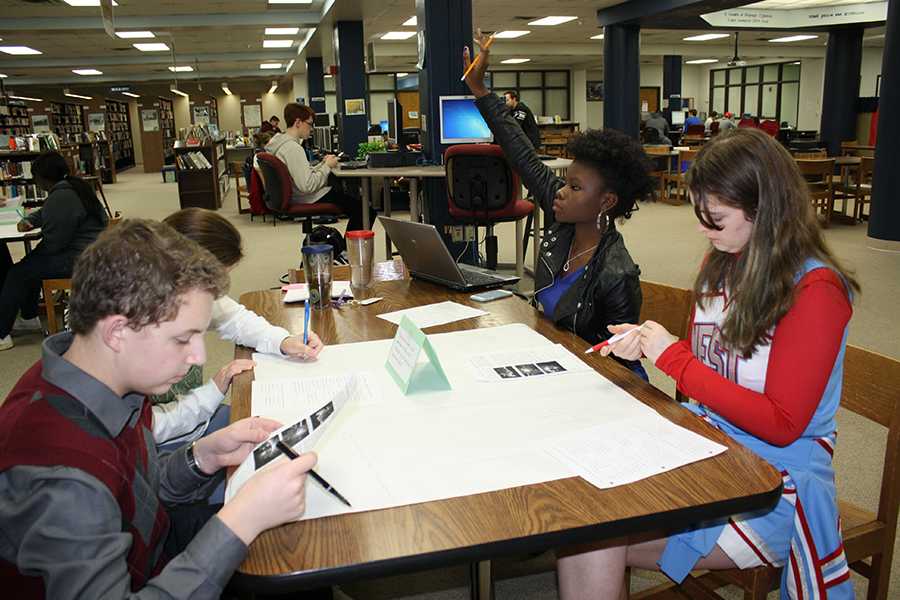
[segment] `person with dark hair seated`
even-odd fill
[[[17,229],[22,232],[41,227],[42,240],[33,251],[14,265],[5,243],[0,251],[0,351],[13,348],[12,331],[41,331],[42,327],[38,314],[38,302],[43,279],[71,278],[75,260],[82,251],[96,239],[108,224],[108,217],[92,187],[81,179],[70,175],[69,168],[63,156],[57,152],[45,152],[32,163],[32,172],[38,186],[49,192],[43,207],[31,213],[18,223]]]
[[[563,181],[540,161],[535,150],[500,98],[484,86],[484,74],[488,66],[489,53],[484,47],[487,40],[479,31],[475,39],[482,49],[481,59],[465,79],[476,99],[476,104],[510,163],[546,214],[555,218],[542,243],[539,263],[535,267],[535,300],[546,316],[559,326],[574,332],[592,345],[611,337],[607,326],[627,322],[636,322],[641,309],[640,269],[632,260],[615,225],[615,219],[629,219],[638,199],[646,198],[654,189],[647,159],[639,143],[620,132],[612,130],[591,130],[577,135],[569,142],[568,151],[574,158]],[[646,374],[638,360],[621,361],[646,380]],[[463,59],[468,67],[470,60],[467,48]]]
[[[273,135],[282,132],[279,127],[280,120],[278,116],[272,115],[268,121],[262,123],[259,132],[262,133],[266,133],[267,132]]]

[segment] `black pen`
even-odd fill
[[[310,470],[309,473],[311,477],[321,485],[326,491],[330,493],[347,506],[352,507],[350,503],[330,484],[313,470]],[[281,440],[280,439],[276,441],[276,445],[286,456],[292,460],[298,458],[299,455],[290,447]]]

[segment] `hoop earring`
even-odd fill
[[[604,232],[608,229],[610,220],[608,212],[604,211],[597,214],[596,226],[599,231],[604,231]]]

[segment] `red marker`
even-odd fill
[[[635,327],[625,332],[614,335],[608,339],[593,346],[585,351],[585,354],[589,354],[595,352],[608,345],[613,344],[625,338],[630,334],[640,330],[643,325]]]

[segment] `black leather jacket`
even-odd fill
[[[621,235],[611,221],[583,274],[565,293],[557,304],[553,319],[556,325],[572,331],[590,343],[595,344],[611,336],[606,325],[638,322],[642,299],[639,280],[640,270],[630,257]],[[507,158],[546,215],[552,215],[552,204],[557,191],[566,183],[542,163],[516,121],[510,116],[502,99],[493,93],[476,100],[476,104],[492,131],[496,142],[502,147]],[[535,292],[551,286],[560,275],[571,245],[575,229],[573,224],[556,222],[546,231],[541,246],[539,263],[536,267]]]

